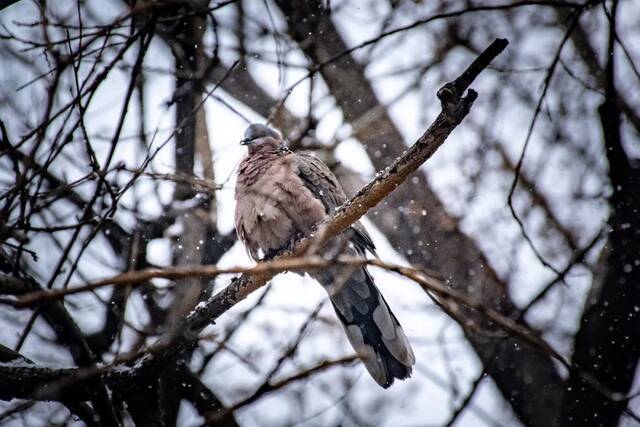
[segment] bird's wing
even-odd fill
[[[319,159],[312,155],[300,153],[296,153],[297,172],[306,187],[311,191],[314,196],[322,202],[326,210],[327,214],[332,215],[335,209],[347,201],[348,199],[343,189],[335,176],[327,166]],[[367,250],[375,255],[375,246],[369,234],[361,223],[357,222],[350,228],[354,231],[353,242],[357,247],[363,251]]]

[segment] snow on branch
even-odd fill
[[[384,170],[378,173],[375,178],[319,226],[314,236],[297,241],[292,249],[266,262],[277,266],[279,262],[303,257],[313,253],[318,248],[348,228],[389,195],[426,161],[430,158],[468,114],[477,96],[476,92],[469,87],[475,79],[508,45],[507,39],[496,39],[479,55],[459,77],[443,86],[437,93],[441,103],[441,111],[429,128],[407,151]],[[127,369],[129,375],[143,381],[157,374],[164,364],[187,346],[197,340],[199,332],[233,306],[264,285],[283,268],[262,268],[261,264],[247,271],[231,281],[228,286],[205,302],[201,303],[173,329],[172,333],[165,335],[140,358],[129,359],[118,370]],[[150,275],[148,270],[127,273],[84,286],[90,288],[110,284],[134,283]],[[23,295],[15,302],[15,306],[30,306],[51,298],[59,298],[65,294],[55,294],[55,290]],[[203,275],[202,269],[210,266],[184,266],[178,277]],[[177,273],[170,269],[166,269],[167,276]],[[157,277],[163,274],[157,270],[152,276]],[[124,365],[135,364],[129,369]],[[97,369],[96,374],[102,373]]]
[[[433,123],[408,151],[375,177],[369,184],[364,187],[350,200],[342,206],[329,218],[319,225],[317,234],[312,238],[305,238],[298,242],[290,252],[280,255],[274,259],[305,255],[310,248],[321,245],[345,230],[358,220],[404,182],[410,174],[418,169],[444,142],[449,135],[462,121],[469,111],[477,96],[475,91],[469,90],[467,95],[463,96],[467,89],[482,70],[486,68],[492,60],[504,50],[508,43],[506,39],[496,39],[485,51],[481,53],[457,79],[444,85],[437,93],[443,108]],[[224,289],[209,299],[184,320],[181,330],[190,334],[197,333],[212,321],[254,291],[264,285],[276,274],[272,271],[267,270],[251,273],[245,273],[235,279]]]

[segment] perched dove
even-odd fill
[[[287,149],[281,136],[275,131],[261,124],[252,124],[246,130],[241,144],[248,147],[248,153],[239,165],[235,196],[236,200],[235,221],[236,231],[252,259],[257,260],[262,256],[269,256],[286,247],[297,237],[310,234],[316,225],[348,199],[334,175],[322,161],[312,155],[293,153]],[[343,325],[350,342],[372,377],[383,387],[388,388],[396,378],[405,379],[411,375],[415,359],[412,349],[402,328],[365,267],[339,267],[335,266],[311,273],[328,292],[336,313]],[[375,248],[370,236],[360,223],[356,223],[345,232],[350,242],[342,248],[342,253],[363,256],[367,250],[375,254]]]

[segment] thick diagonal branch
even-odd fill
[[[486,305],[506,315],[512,315],[517,309],[507,294],[506,286],[499,278],[475,242],[461,231],[455,218],[450,216],[436,193],[430,187],[425,174],[417,172],[378,207],[370,218],[397,250],[405,255],[411,264],[424,270],[434,270],[447,277],[449,286],[473,296]],[[342,54],[349,49],[332,20],[329,11],[317,0],[278,1],[288,21],[288,32],[314,64],[325,64],[333,58],[339,58],[318,70],[353,131],[353,135],[362,143],[375,167],[380,169],[405,150],[404,138],[376,93],[363,65],[350,54]],[[465,329],[466,335],[489,374],[521,420],[528,425],[546,427],[558,425],[562,387],[562,381],[549,357],[516,337],[492,337],[491,325],[475,315],[466,319],[475,323],[475,330]],[[323,37],[312,37],[319,32]],[[529,399],[534,393],[538,399]],[[395,212],[388,212],[392,206]]]
[[[431,126],[406,153],[397,159],[333,215],[319,226],[319,230],[312,244],[320,244],[329,240],[346,229],[397,188],[413,172],[425,162],[444,142],[448,136],[461,122],[468,112],[477,94],[470,90],[466,97],[462,97],[462,93],[472,81],[460,79],[445,85],[438,94],[442,102],[442,110]],[[270,271],[266,271],[253,274],[242,274],[223,290],[201,305],[184,320],[174,336],[167,336],[149,350],[139,369],[145,369],[156,364],[160,360],[172,357],[184,346],[196,339],[199,332],[218,317],[254,291],[262,286],[276,274]],[[506,40],[496,40],[480,57],[481,61],[476,60],[470,68],[477,68],[478,72],[483,68],[508,45]],[[296,256],[305,253],[312,243],[310,239],[303,239],[297,243],[292,251],[281,257]]]
[[[463,93],[472,82],[473,78],[456,80],[444,86],[438,93],[442,103],[442,110],[430,127],[406,153],[398,158],[327,220],[321,224],[315,238],[300,240],[290,253],[282,255],[277,258],[285,258],[305,253],[311,244],[317,245],[332,239],[362,217],[366,212],[388,196],[399,186],[441,146],[449,135],[462,121],[469,111],[477,95],[472,89],[467,96],[463,97]],[[137,384],[144,384],[144,380],[155,376],[162,371],[166,364],[196,340],[201,330],[252,292],[262,286],[276,274],[273,270],[263,270],[248,274],[244,274],[234,280],[223,290],[198,307],[181,321],[172,334],[165,335],[159,342],[152,346],[142,358],[123,364],[116,372],[126,371],[127,378]],[[506,40],[497,40],[468,68],[475,69],[474,76],[483,70],[507,45]],[[127,370],[127,364],[132,364],[136,366]],[[94,374],[101,375],[98,369]]]

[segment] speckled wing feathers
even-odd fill
[[[346,268],[341,267],[331,267],[312,274],[325,288],[329,293],[332,303],[350,342],[372,377],[383,387],[389,387],[396,378],[403,379],[410,376],[415,359],[412,349],[402,328],[378,289],[368,271],[362,267],[354,268],[344,277]],[[299,153],[296,157],[298,173],[306,186],[323,204],[328,214],[348,200],[346,195],[334,175],[325,164],[314,156]],[[367,250],[375,254],[375,247],[368,233],[358,221],[351,228],[351,241],[355,246],[344,250],[349,255],[363,254]]]
[[[334,174],[331,171],[321,160],[311,155],[305,154],[296,154],[296,161],[298,168],[298,173],[302,180],[310,191],[323,203],[328,214],[332,214],[334,210],[348,200],[345,193]],[[352,241],[361,252],[369,251],[375,255],[375,246],[369,234],[360,222],[356,222],[351,228],[353,231]]]

